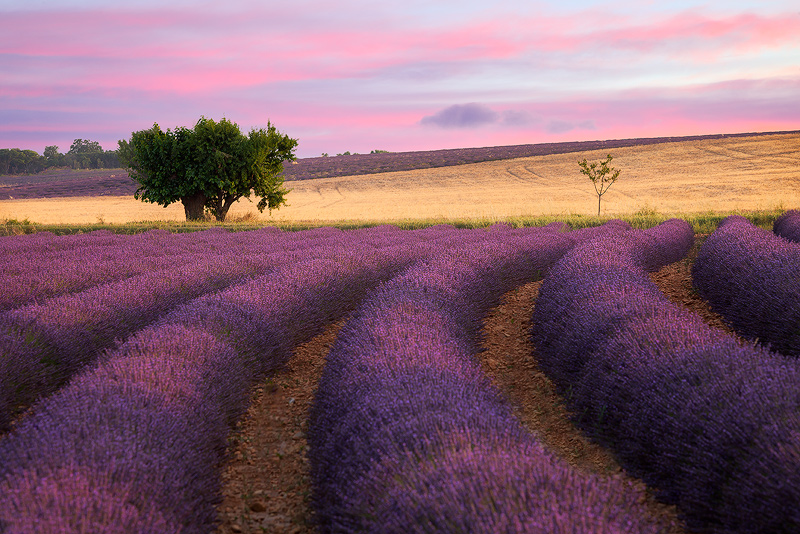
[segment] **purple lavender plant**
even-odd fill
[[[773,233],[788,240],[796,243],[800,243],[800,211],[796,210],[788,210],[776,219],[773,226]]]
[[[613,449],[625,468],[658,490],[661,499],[678,505],[690,528],[713,532],[780,533],[797,532],[800,527],[800,457],[797,438],[800,433],[800,372],[795,361],[754,346],[741,344],[732,337],[705,324],[699,317],[671,303],[646,276],[645,267],[652,268],[688,249],[680,234],[680,224],[665,225],[642,233],[661,236],[652,243],[635,235],[577,245],[556,264],[542,285],[535,309],[532,336],[541,366],[563,392],[577,422],[593,437]]]
[[[195,265],[179,270],[169,269],[152,272],[118,282],[99,286],[77,293],[62,296],[39,305],[29,305],[0,315],[0,342],[4,355],[4,365],[0,373],[0,432],[6,431],[16,414],[39,398],[53,392],[84,367],[93,363],[104,349],[111,348],[117,339],[121,339],[152,322],[174,307],[208,292],[220,289],[246,277],[274,269],[278,257],[240,258],[234,261],[212,257],[198,257]]]
[[[651,522],[637,502],[638,494],[621,482],[579,474],[546,452],[521,426],[498,391],[492,387],[474,358],[479,321],[505,291],[537,277],[578,241],[576,237],[545,230],[523,236],[498,228],[493,241],[476,243],[414,266],[388,283],[362,304],[341,332],[328,358],[312,409],[309,430],[314,505],[322,532],[659,532],[665,526]],[[606,229],[609,234],[619,231],[612,225]]]
[[[692,272],[694,287],[726,321],[743,337],[763,343],[775,350],[787,355],[800,356],[800,278],[797,273],[800,262],[800,244],[787,241],[767,231],[756,227],[742,216],[732,216],[725,219],[714,233],[707,238],[693,266]]]

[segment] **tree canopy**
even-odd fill
[[[193,129],[182,127],[164,131],[155,123],[151,129],[133,132],[130,141],[120,140],[118,154],[123,165],[140,185],[135,194],[135,198],[165,206],[179,201],[183,203],[187,220],[202,219],[206,210],[220,221],[224,220],[231,205],[242,197],[249,198],[252,193],[261,198],[257,206],[259,211],[276,209],[284,203],[288,190],[283,188],[283,162],[296,159],[294,152],[298,141],[280,133],[268,121],[267,128],[252,129],[246,137],[236,124],[224,118],[218,122],[202,116]]]
[[[93,141],[81,139],[75,139],[72,144],[67,154],[84,154],[103,153],[103,150],[98,141]]]

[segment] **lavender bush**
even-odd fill
[[[111,284],[101,285],[81,292],[59,297],[42,304],[29,305],[0,315],[0,348],[4,356],[4,365],[0,371],[0,431],[6,431],[15,415],[38,398],[50,394],[85,366],[94,362],[102,350],[111,347],[116,339],[121,339],[152,322],[175,306],[211,291],[219,289],[244,278],[273,269],[279,258],[273,257],[238,258],[235,262],[226,258],[198,258],[195,265],[178,270],[172,268],[152,272]]]
[[[751,345],[743,345],[730,336],[705,324],[699,317],[670,302],[649,279],[645,270],[653,270],[686,252],[691,243],[681,223],[668,222],[655,229],[576,246],[555,265],[541,287],[534,312],[532,334],[541,368],[552,378],[566,398],[577,422],[593,437],[614,450],[624,467],[658,490],[660,498],[677,505],[691,528],[709,532],[766,533],[797,532],[800,527],[800,455],[797,438],[800,434],[800,375],[795,361]],[[640,236],[660,235],[652,242]]]
[[[190,235],[175,235],[163,230],[153,230],[132,236],[116,235],[106,231],[98,231],[87,234],[61,237],[53,235],[32,238],[39,235],[0,238],[0,249],[7,260],[0,267],[0,283],[8,289],[0,295],[0,311],[22,306],[33,300],[40,303],[49,298],[90,288],[97,285],[113,282],[152,271],[170,268],[180,269],[199,260],[198,256],[227,253],[233,257],[257,253],[265,249],[266,235],[262,231],[233,234],[224,231],[210,230]],[[269,236],[274,245],[281,241],[282,232]]]
[[[639,495],[620,481],[579,474],[546,452],[512,415],[510,408],[482,372],[474,356],[480,319],[505,291],[537,277],[580,238],[546,230],[522,235],[501,229],[492,241],[474,243],[435,259],[422,262],[391,281],[359,307],[355,317],[344,326],[329,356],[311,413],[309,438],[315,510],[322,532],[657,532],[664,526],[651,523],[637,502]],[[605,231],[618,234],[621,228],[612,224]]]
[[[796,243],[800,243],[800,211],[796,210],[788,210],[776,219],[773,226],[773,233],[788,240]]]
[[[800,356],[800,280],[798,268],[800,264],[800,244],[791,242],[752,225],[748,220],[740,216],[732,216],[725,219],[714,233],[707,238],[693,266],[692,272],[694,287],[726,321],[743,337],[761,342],[786,355]]]

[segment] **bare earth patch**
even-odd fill
[[[342,323],[338,323],[298,349],[289,363],[256,389],[248,412],[231,442],[231,459],[223,473],[224,499],[219,508],[220,524],[217,532],[221,534],[270,532],[299,534],[314,532],[309,504],[310,485],[305,436],[308,411],[328,352]],[[530,319],[540,282],[533,282],[507,294],[500,305],[491,311],[484,324],[484,350],[479,357],[490,378],[510,399],[520,420],[552,450],[575,468],[605,476],[622,477],[643,488],[643,483],[626,475],[610,452],[585,438],[572,424],[554,385],[538,368],[529,337]],[[673,300],[699,313],[713,326],[725,326],[691,288],[690,262],[694,254],[686,261],[678,262],[650,275],[655,283]],[[680,534],[685,532],[674,507],[659,503],[648,490],[645,503],[652,512],[673,523],[669,533]]]
[[[287,365],[257,387],[253,394],[250,407],[230,442],[231,459],[223,472],[223,501],[218,508],[220,523],[217,533],[288,533],[295,534],[313,532],[310,522],[311,515],[308,499],[310,495],[310,481],[306,454],[307,444],[305,434],[309,409],[328,353],[343,322],[331,326],[322,334],[298,347]]]

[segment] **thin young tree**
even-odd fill
[[[594,185],[598,198],[598,217],[600,214],[600,208],[601,198],[608,190],[617,179],[621,170],[608,166],[613,158],[609,153],[606,160],[598,162],[588,163],[586,159],[579,161],[580,171],[582,174],[587,175]]]

